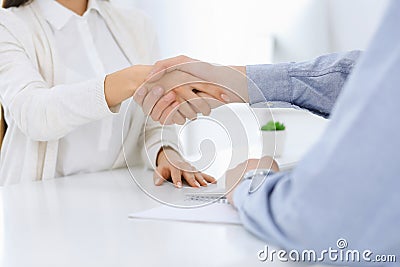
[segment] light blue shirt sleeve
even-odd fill
[[[328,54],[311,61],[298,63],[289,63],[246,66],[247,77],[249,78],[248,83],[249,100],[250,104],[255,104],[260,102],[271,101],[287,102],[305,109],[322,116],[328,117],[348,77],[361,54],[359,50],[349,52]]]
[[[400,163],[400,119],[398,118],[400,93],[400,1],[393,1],[370,46],[362,55],[342,90],[340,85],[346,80],[345,75],[328,72],[333,74],[328,90],[314,84],[325,83],[320,80],[314,83],[313,63],[304,63],[303,66],[310,66],[310,78],[303,74],[301,80],[286,74],[291,67],[287,65],[278,65],[283,71],[265,75],[262,79],[262,68],[266,71],[273,69],[273,65],[250,68],[250,73],[256,68],[258,72],[251,75],[267,99],[283,99],[324,114],[331,114],[328,127],[318,142],[292,172],[277,173],[269,177],[256,192],[249,193],[249,181],[244,181],[234,192],[234,202],[245,227],[268,244],[274,244],[287,249],[313,249],[320,251],[335,246],[338,239],[343,238],[347,240],[349,249],[370,250],[375,254],[396,255],[400,261],[400,233],[399,229],[400,215]],[[306,81],[303,86],[299,85],[289,88],[294,79],[295,83]],[[356,264],[363,266],[370,265],[365,262],[343,264],[338,262],[343,265]],[[287,92],[290,96],[284,96],[280,90]],[[334,79],[339,79],[336,86]],[[254,96],[252,101],[259,101]],[[335,55],[337,59],[344,56]],[[386,262],[385,266],[393,266]]]

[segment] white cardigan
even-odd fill
[[[0,173],[0,185],[10,184],[26,181],[49,179],[54,178],[58,149],[58,140],[78,126],[113,115],[105,101],[103,82],[94,83],[90,81],[78,90],[57,90],[55,82],[59,73],[58,63],[53,46],[49,26],[41,15],[37,4],[34,0],[31,4],[17,8],[0,9],[0,30],[8,34],[0,34],[0,100],[3,105],[8,126],[1,150]],[[147,18],[137,10],[119,10],[106,0],[98,3],[104,14],[104,19],[131,64],[152,64],[155,60],[153,51],[157,48],[156,35]],[[176,147],[177,141],[175,127],[167,127],[164,131],[158,123],[150,122],[144,131],[145,117],[140,108],[136,106],[132,123],[127,136],[123,139],[128,166],[144,164],[152,167],[161,145]],[[124,155],[122,149],[113,169],[126,166]]]

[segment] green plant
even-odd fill
[[[269,121],[268,123],[261,127],[261,130],[264,131],[281,131],[285,130],[285,126],[284,124],[279,122]]]

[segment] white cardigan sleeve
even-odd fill
[[[9,117],[13,120],[23,133],[33,140],[40,141],[49,141],[59,139],[77,127],[90,122],[101,119],[113,113],[109,109],[105,100],[104,89],[104,80],[91,80],[74,84],[62,84],[50,88],[46,83],[40,74],[37,68],[23,46],[8,28],[0,23],[0,101],[9,113]]]
[[[169,147],[174,149],[175,151],[180,152],[178,144],[179,140],[178,133],[177,129],[175,125],[162,125],[158,122],[155,122],[149,117],[146,123],[143,131],[140,138],[144,138],[145,142],[144,150],[142,152],[142,156],[144,159],[147,166],[151,169],[156,167],[157,160],[158,154],[162,147]],[[147,17],[143,14],[142,14],[146,22],[142,27],[146,29],[147,34],[153,38],[151,38],[152,42],[149,46],[151,58],[151,64],[153,64],[158,60],[160,60],[160,51],[159,44],[156,32],[153,25]]]

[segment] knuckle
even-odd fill
[[[180,86],[177,87],[172,90],[178,94],[181,94],[185,92],[186,89],[184,88],[186,87]]]
[[[151,113],[151,116],[150,116],[153,121],[157,121],[158,117],[159,116],[155,116],[157,115],[153,113],[155,112]]]
[[[195,178],[192,174],[191,176],[191,173],[186,172],[187,176],[186,174],[187,178],[185,179],[189,182],[195,182]]]
[[[155,67],[158,67],[159,68],[164,66],[164,62],[161,60],[160,60],[155,63]]]

